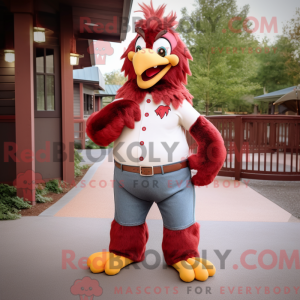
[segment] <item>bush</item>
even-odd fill
[[[0,184],[0,220],[14,220],[20,218],[21,216],[19,213],[20,209],[26,208],[30,208],[32,206],[27,202],[25,201],[21,198],[17,197],[17,191],[15,187],[7,185],[8,184]]]
[[[45,195],[49,192],[46,187],[43,187],[40,183],[37,188],[36,186],[36,195],[38,194],[43,196]]]
[[[82,164],[81,169],[85,169],[84,170],[89,168],[91,166],[87,164],[84,165],[83,166]]]
[[[88,139],[85,144],[85,148],[88,149],[104,149],[111,148],[113,147],[113,143],[112,143],[107,146],[100,146],[94,143],[92,140]]]
[[[82,147],[81,142],[77,141],[74,141],[74,148],[80,150],[78,149],[82,149]]]
[[[100,149],[100,146],[96,144],[91,140],[89,139],[90,140],[86,141],[85,146],[86,149]]]
[[[90,166],[86,164],[81,166],[80,163],[82,159],[82,157],[80,153],[75,149],[74,152],[74,169],[75,177],[77,177],[81,175],[81,170],[84,169],[88,169]]]
[[[36,193],[36,202],[41,203],[51,202],[54,200],[50,197],[46,197],[40,194]]]
[[[46,188],[48,191],[53,192],[59,194],[63,192],[63,190],[61,186],[59,185],[59,181],[56,179],[52,180],[51,180],[46,183]]]
[[[81,175],[81,168],[80,163],[82,159],[82,157],[76,149],[74,151],[74,173],[75,177],[77,177]]]

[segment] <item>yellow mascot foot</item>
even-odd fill
[[[108,275],[114,275],[120,272],[121,269],[133,262],[133,261],[129,259],[122,256],[116,255],[112,253],[108,252],[99,252],[92,254],[88,259],[87,264],[90,268],[91,272],[96,273],[100,273],[104,271]]]
[[[214,276],[215,272],[216,274],[216,269],[214,265],[208,260],[202,258],[194,257],[194,259],[198,261],[204,265],[208,272],[209,276],[210,277]]]
[[[179,273],[180,279],[186,282],[190,282],[194,280],[195,279],[201,281],[205,281],[207,280],[209,276],[213,276],[215,274],[216,270],[214,266],[210,261],[199,258],[193,257],[195,258],[190,258],[185,261],[185,260],[180,261],[172,265]]]

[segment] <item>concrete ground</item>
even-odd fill
[[[200,253],[214,263],[217,269],[216,275],[205,282],[195,281],[191,283],[182,282],[173,268],[166,266],[162,255],[161,246],[163,225],[157,206],[153,205],[147,218],[150,236],[147,246],[146,261],[127,267],[115,276],[110,277],[104,274],[92,274],[85,266],[87,257],[91,254],[108,248],[110,224],[114,216],[113,187],[113,165],[111,151],[103,150],[92,151],[96,159],[91,159],[89,153],[83,153],[87,163],[96,161],[79,184],[56,203],[38,217],[23,217],[19,220],[0,222],[0,300],[55,299],[75,299],[86,300],[109,299],[212,299],[300,299],[300,287],[299,276],[300,222],[293,222],[295,218],[287,211],[250,187],[248,179],[239,182],[223,177],[217,177],[215,181],[207,187],[196,188],[196,218],[201,225]]]
[[[300,221],[300,181],[279,181],[257,180],[250,180],[249,185],[252,189],[256,191],[290,213],[295,217],[295,221]]]
[[[299,237],[300,223],[246,222],[223,222],[198,220],[201,224],[201,234],[200,251],[216,265],[217,273],[205,282],[196,281],[189,283],[182,282],[173,268],[167,267],[163,261],[161,247],[163,225],[161,220],[148,220],[150,237],[147,246],[146,261],[132,265],[125,269],[121,270],[120,274],[111,277],[104,274],[94,274],[85,268],[84,263],[90,254],[107,248],[109,241],[109,232],[111,219],[58,217],[24,217],[15,221],[5,221],[0,223],[0,267],[0,300],[51,300],[55,299],[68,300],[91,300],[91,296],[80,298],[80,294],[90,296],[94,294],[93,289],[89,295],[90,279],[94,279],[98,289],[102,287],[103,293],[100,297],[95,296],[93,300],[109,299],[181,299],[212,299],[244,300],[251,299],[280,299],[295,300],[300,298],[299,266],[294,262],[288,267],[285,261],[281,267],[281,262],[285,254],[289,259],[294,252],[299,257],[300,242]],[[71,289],[77,279],[88,282],[85,291]]]
[[[211,221],[233,221],[256,222],[289,222],[292,216],[291,214],[269,200],[249,187],[249,180],[235,181],[229,178],[217,176],[213,183],[206,187],[196,187],[196,219]],[[107,218],[114,218],[113,185],[113,162],[112,153],[110,150],[109,155],[103,156],[98,153],[93,157],[99,157],[99,161],[94,164],[80,184],[58,202],[40,215],[43,216],[72,217]],[[148,215],[147,219],[161,219],[160,213],[156,205],[153,205]]]

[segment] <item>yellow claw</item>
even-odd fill
[[[203,264],[206,268],[210,277],[215,275],[214,274],[216,273],[216,269],[214,265],[208,260],[202,258],[196,257],[193,258]]]
[[[208,279],[209,275],[208,271],[204,265],[199,261],[193,258],[190,258],[186,260],[189,262],[187,263],[191,264],[192,267],[195,273],[195,279],[201,281],[205,281]]]
[[[133,261],[127,258],[122,256],[115,255],[110,257],[105,266],[105,273],[108,275],[115,275],[119,273],[121,269],[132,263]]]
[[[94,273],[100,273],[104,271],[105,267],[105,265],[111,254],[108,252],[98,252],[93,254],[88,258],[87,263],[88,267],[89,266],[91,271]]]
[[[209,261],[201,258],[195,257],[193,258],[188,258],[185,262],[185,260],[180,261],[172,265],[179,273],[179,275],[182,280],[186,282],[190,282],[194,280],[195,279],[201,281],[205,281],[207,280],[209,276],[213,276],[215,274],[216,270],[213,264]]]
[[[187,261],[183,260],[172,265],[179,273],[180,279],[186,282],[190,282],[194,280],[195,278],[195,273],[193,268]]]
[[[133,261],[129,259],[122,256],[115,255],[114,253],[106,252],[99,252],[92,254],[88,259],[87,264],[90,268],[91,272],[96,273],[100,273],[104,271],[108,275],[114,275],[120,272],[120,270],[129,264],[133,262]]]

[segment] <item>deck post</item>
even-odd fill
[[[71,45],[73,37],[73,24],[72,7],[66,6],[60,6],[60,38],[61,60],[61,78],[62,112],[62,144],[63,150],[62,175],[64,181],[71,184],[74,180],[74,122],[72,122],[73,118],[73,79],[73,68],[70,63],[70,57]]]
[[[19,12],[14,14],[14,38],[15,60],[15,108],[16,142],[16,155],[17,159],[16,164],[16,177],[17,195],[20,197],[24,197],[24,200],[30,201],[34,206],[35,202],[35,153],[34,113],[34,90],[33,55],[33,18],[31,14],[25,12],[20,14]]]
[[[236,149],[235,158],[235,180],[240,180],[241,175],[242,163],[242,157],[243,137],[243,125],[242,118],[241,116],[237,116],[235,119],[235,151]]]

